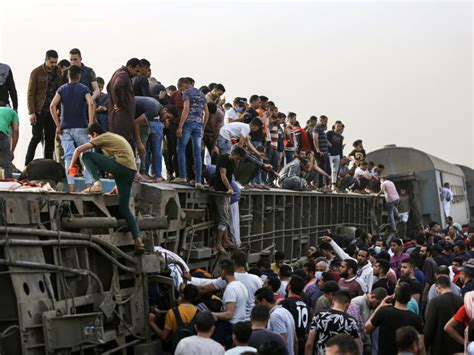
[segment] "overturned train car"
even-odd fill
[[[398,189],[406,188],[410,195],[410,218],[408,222],[409,226],[414,227],[419,224],[427,224],[431,221],[441,222],[443,227],[446,226],[441,197],[441,189],[444,183],[449,183],[453,194],[450,214],[457,223],[464,224],[470,222],[470,213],[465,174],[459,166],[452,164],[419,150],[412,148],[398,147],[393,144],[367,154],[366,160],[385,165],[385,174],[395,183]]]
[[[134,255],[132,241],[123,220],[118,217],[117,200],[115,196],[24,192],[0,192],[0,321],[0,355],[77,354],[116,353],[161,354],[160,343],[153,338],[147,323],[152,291],[157,291],[163,308],[174,305],[174,284],[167,267],[167,259],[151,251],[140,257]],[[240,227],[242,244],[248,251],[251,261],[256,261],[262,253],[270,253],[275,249],[284,250],[289,258],[298,258],[327,230],[349,225],[372,231],[376,229],[381,218],[381,202],[365,195],[329,194],[274,190],[270,191],[243,191],[240,202]],[[214,210],[211,193],[171,184],[134,184],[132,201],[147,249],[153,251],[153,247],[159,245],[180,254],[190,267],[203,267],[213,270],[219,257],[212,250],[214,239]]]

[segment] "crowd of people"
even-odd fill
[[[471,353],[474,349],[474,323],[472,311],[474,304],[474,235],[448,218],[448,228],[442,230],[439,223],[432,222],[421,230],[409,231],[404,239],[391,238],[387,244],[382,238],[357,230],[355,238],[336,235],[320,236],[318,245],[309,247],[307,255],[297,260],[287,260],[283,251],[276,251],[273,258],[264,257],[254,266],[249,266],[245,251],[237,250],[219,263],[219,278],[213,278],[203,270],[185,270],[183,277],[175,286],[179,295],[177,307],[166,307],[158,300],[149,318],[149,326],[163,342],[164,349],[177,354],[343,354],[347,355],[366,354],[380,355],[401,354],[443,354]]]
[[[180,184],[189,184],[199,189],[210,188],[221,194],[216,199],[218,221],[216,249],[223,252],[225,247],[240,244],[238,221],[238,202],[241,189],[250,188],[268,189],[274,187],[296,190],[316,189],[325,192],[377,193],[380,189],[384,165],[365,161],[366,154],[362,140],[355,140],[351,153],[344,155],[344,123],[336,120],[328,131],[329,123],[327,116],[311,116],[302,129],[295,112],[284,113],[279,111],[275,103],[265,96],[236,97],[231,103],[226,103],[224,85],[214,83],[196,88],[193,78],[181,77],[175,85],[165,86],[153,77],[149,60],[133,58],[115,72],[107,83],[92,68],[84,64],[81,51],[75,47],[69,51],[69,59],[60,60],[56,50],[47,50],[43,63],[31,72],[27,93],[27,106],[32,132],[24,162],[26,168],[33,160],[39,143],[44,144],[44,159],[54,160],[65,167],[70,192],[76,191],[75,176],[82,173],[86,188],[83,193],[101,193],[100,177],[111,175],[116,180],[118,193],[122,192],[121,214],[129,221],[131,230],[138,234],[138,227],[132,221],[126,202],[133,181],[161,182],[165,180]],[[0,160],[4,178],[11,178],[14,167],[12,163],[19,136],[18,101],[12,70],[7,64],[0,64]],[[97,155],[99,149],[109,159],[105,160]],[[89,140],[91,136],[101,135],[100,139]],[[49,164],[45,171],[53,171]],[[390,213],[395,217],[395,208]],[[123,144],[129,142],[130,149]],[[141,241],[136,244],[141,249]]]

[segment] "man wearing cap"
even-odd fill
[[[243,113],[245,110],[245,102],[242,98],[238,97],[236,97],[233,102],[232,107],[232,108],[225,113],[225,117],[224,118],[226,123],[239,122],[243,122]]]
[[[462,283],[461,292],[463,298],[466,293],[474,290],[473,284],[474,274],[474,259],[470,259],[469,261],[465,262],[461,268],[460,269],[461,274],[460,278]]]

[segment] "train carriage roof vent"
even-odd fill
[[[387,144],[389,145],[384,145],[383,149],[384,148],[394,148],[398,146],[395,144]]]

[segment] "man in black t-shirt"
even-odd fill
[[[417,301],[418,305],[420,305],[422,300],[423,288],[423,284],[422,286],[415,276],[415,271],[416,263],[414,259],[410,258],[402,261],[401,264],[401,275],[404,276],[409,277],[411,281],[409,284],[411,288],[412,297]]]
[[[223,192],[226,194],[220,194],[215,196],[214,199],[216,203],[218,219],[216,238],[216,249],[221,252],[224,252],[223,243],[224,237],[227,245],[231,245],[226,236],[226,229],[229,224],[230,204],[229,197],[235,194],[230,183],[233,177],[235,167],[245,156],[245,151],[240,147],[236,146],[232,150],[230,154],[224,154],[219,156],[217,167],[215,186],[215,190],[219,192]]]
[[[379,326],[378,349],[378,353],[385,355],[397,355],[396,338],[396,333],[397,329],[406,326],[412,326],[416,328],[418,332],[423,333],[422,318],[418,315],[408,310],[407,305],[411,298],[411,293],[410,286],[406,283],[402,282],[396,287],[394,297],[388,295],[377,308],[369,319],[365,325],[365,333],[370,334]],[[396,303],[392,306],[393,299]]]
[[[295,323],[297,339],[298,339],[298,354],[303,355],[307,336],[307,331],[309,320],[309,311],[307,306],[301,296],[303,293],[303,289],[305,285],[305,281],[300,277],[293,274],[287,287],[288,294],[288,298],[281,302],[281,305],[289,311],[292,315]]]

